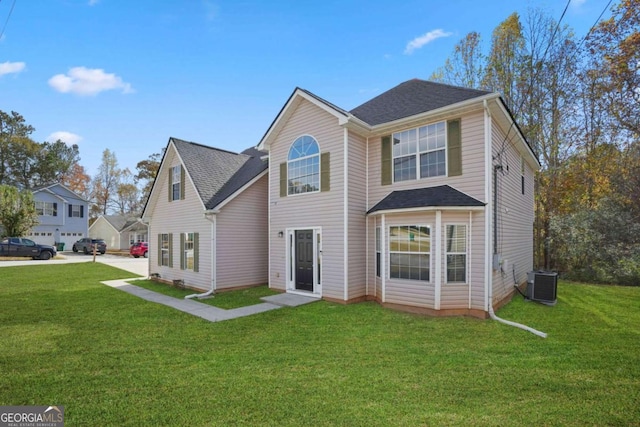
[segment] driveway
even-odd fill
[[[100,262],[124,270],[128,271],[136,275],[146,277],[148,276],[148,259],[114,255],[107,254],[103,255],[96,255],[96,262]],[[72,263],[85,262],[89,262],[93,261],[93,256],[80,253],[70,252],[58,252],[58,258],[61,256],[66,259],[54,259],[45,261],[26,258],[16,261],[3,261],[0,257],[0,267],[34,265]]]

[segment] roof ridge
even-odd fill
[[[230,150],[220,148],[191,141],[189,141],[174,137],[170,137],[170,140],[176,142],[176,141],[196,146],[225,153],[237,155],[241,156],[245,154],[235,152]]]

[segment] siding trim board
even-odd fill
[[[349,278],[349,218],[348,220],[349,212],[349,194],[348,190],[349,180],[349,173],[348,175],[349,168],[348,164],[349,158],[348,154],[349,152],[349,145],[348,130],[344,127],[343,134],[344,160],[343,171],[344,175],[343,204],[344,211],[343,215],[343,242],[344,272],[344,300],[348,302]]]

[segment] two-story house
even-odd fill
[[[65,250],[69,250],[75,241],[87,236],[88,230],[88,201],[62,184],[57,183],[33,189],[36,211],[38,215],[39,224],[31,230],[30,238],[39,243],[53,245],[59,243],[65,243]]]
[[[344,303],[374,299],[381,304],[431,314],[462,314],[485,317],[491,303],[495,307],[511,296],[515,284],[524,283],[533,261],[534,171],[540,167],[537,159],[499,94],[414,79],[403,83],[348,112],[303,89],[295,89],[260,142],[259,148],[269,151],[269,285],[273,288]]]
[[[150,271],[168,279],[184,278],[186,286],[209,291],[267,282],[271,288],[343,303],[374,300],[386,306],[431,314],[484,316],[511,297],[515,286],[524,283],[533,263],[534,175],[540,164],[499,94],[414,79],[403,83],[348,112],[302,88],[295,89],[259,143],[258,149],[236,154],[171,138],[143,216],[150,224]],[[172,261],[176,252],[181,259],[179,269]],[[187,257],[195,251],[196,267]]]

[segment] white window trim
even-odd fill
[[[54,202],[40,201],[35,201],[35,205],[36,211],[37,212],[39,216],[53,216],[54,208]],[[38,213],[38,206],[39,204],[41,206],[40,211],[41,209],[42,213]]]
[[[194,271],[195,263],[195,258],[194,260],[195,252],[195,232],[184,232],[184,249],[182,255],[183,259],[184,271]],[[189,254],[192,260],[192,265],[190,268],[188,264]],[[188,243],[191,243],[192,246],[189,250]],[[192,236],[192,240],[188,240],[190,235]]]
[[[170,261],[170,244],[169,233],[162,233],[160,238],[161,240],[161,261],[160,266],[163,267],[169,267]],[[166,236],[167,247],[165,249],[164,244],[164,236]],[[165,265],[164,261],[165,257],[164,256],[165,251],[166,253],[167,258],[167,262]]]
[[[71,217],[76,218],[81,218],[81,205],[73,204],[71,209],[72,210],[71,214],[72,213]]]
[[[176,165],[171,168],[172,174],[172,183],[171,181],[172,186],[171,188],[172,196],[171,200],[173,201],[180,200],[182,195],[180,194],[181,188],[181,165]],[[177,184],[178,188],[178,195],[176,199],[174,189]]]
[[[320,157],[321,153],[320,144],[317,139],[313,135],[307,134],[302,134],[295,138],[293,142],[291,143],[287,152],[287,197],[292,197],[304,195],[317,193],[321,191],[321,179],[322,175],[321,164],[321,159]],[[317,156],[318,162],[318,183],[317,190],[298,193],[289,193],[290,188],[289,185],[290,178],[289,169],[290,164],[298,161],[312,158]],[[289,155],[294,144],[301,138],[306,136],[312,138],[315,142],[318,148],[318,153],[311,155],[303,157],[299,157],[293,160],[289,160]]]
[[[383,259],[384,262],[388,256],[388,267],[380,270],[386,274],[385,278],[389,280],[413,283],[433,284],[434,268],[433,269],[434,261],[434,227],[429,224],[409,224],[404,223],[400,224],[390,224],[386,226],[385,232],[387,237],[386,242],[386,247],[383,248],[386,255]],[[390,246],[391,240],[390,227],[425,227],[429,228],[430,243],[429,258],[429,281],[401,278],[395,278],[390,276],[391,268],[391,253]],[[403,252],[393,251],[393,253],[412,254],[417,254],[422,255],[426,253],[422,252]]]
[[[285,246],[286,254],[286,271],[285,275],[286,289],[287,293],[299,294],[309,296],[315,296],[320,297],[322,294],[322,281],[324,276],[322,270],[323,263],[322,256],[322,227],[297,227],[295,228],[287,228],[285,231],[286,242]],[[313,267],[314,271],[313,278],[313,291],[310,295],[309,292],[302,291],[295,289],[295,261],[296,257],[295,250],[295,232],[299,230],[313,230],[313,240],[314,262]]]
[[[469,231],[469,222],[450,222],[445,224],[443,231],[445,235],[443,240],[444,264],[445,264],[444,279],[445,284],[452,285],[467,285],[469,282],[469,262],[470,258],[469,253],[470,246]],[[466,252],[447,252],[447,230],[449,226],[465,226],[465,244]],[[465,281],[460,281],[450,282],[448,279],[448,267],[447,256],[449,255],[465,255]]]
[[[407,182],[416,181],[424,179],[428,179],[439,178],[448,176],[448,135],[447,120],[441,120],[439,121],[416,127],[400,130],[391,134],[391,167],[392,183],[401,182]],[[436,125],[443,122],[445,126],[445,133],[444,131],[445,140],[444,147],[439,149],[419,151],[419,129],[427,126]],[[432,152],[436,152],[444,149],[445,155],[445,171],[443,175],[439,175],[427,177],[421,177],[421,172],[420,155]],[[410,130],[416,130],[416,150],[414,154],[410,154],[398,156],[393,155],[393,135],[399,133]],[[412,155],[416,157],[416,179],[411,179],[396,181],[395,176],[395,159],[400,158],[408,157]]]

